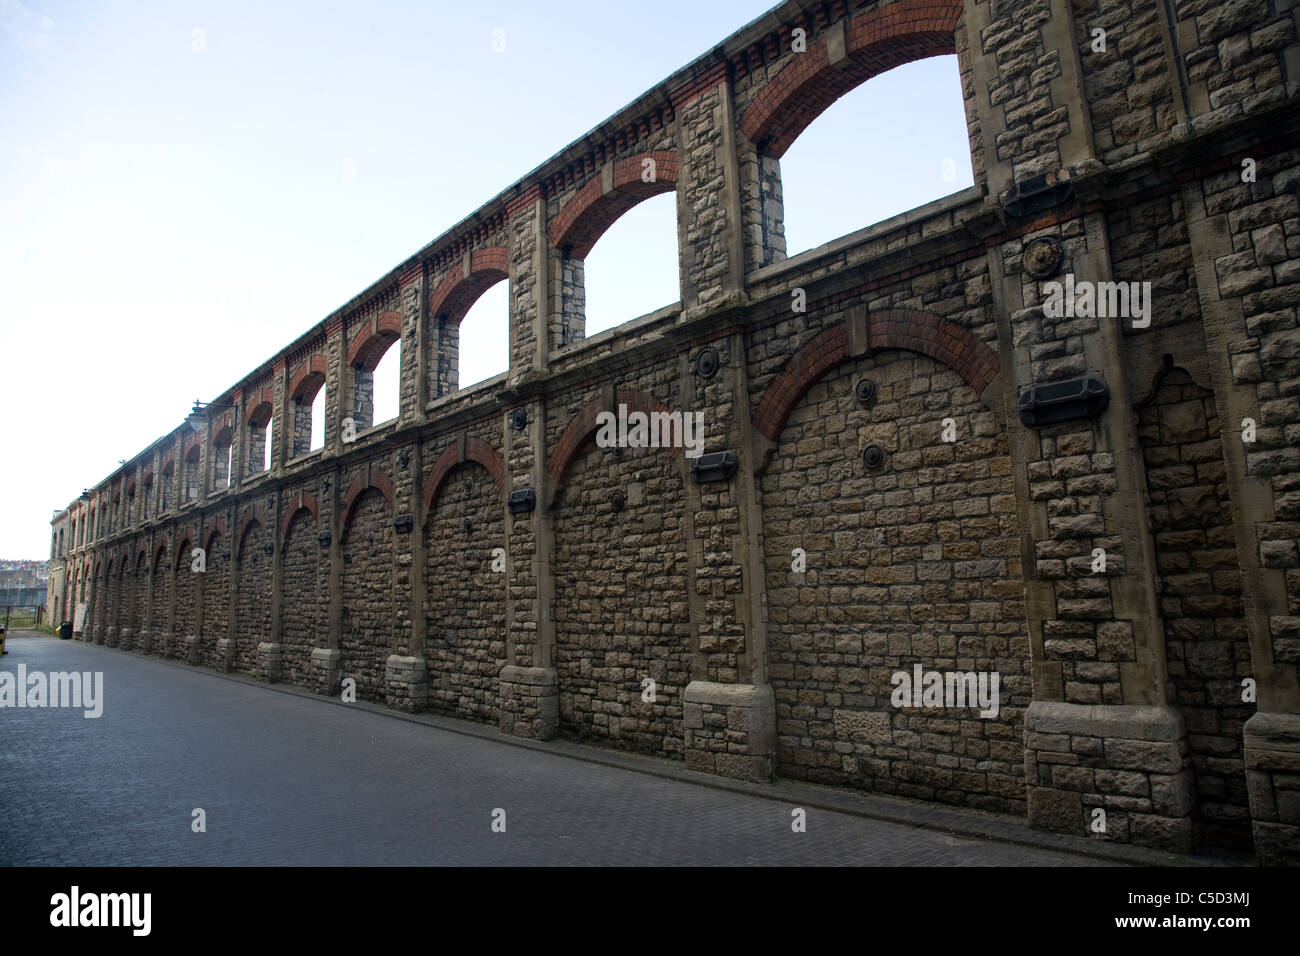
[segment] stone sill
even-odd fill
[[[286,472],[296,471],[301,466],[307,465],[318,459],[323,457],[326,446],[323,445],[319,448],[293,458],[286,462],[285,468]],[[266,473],[262,471],[259,476]]]
[[[974,204],[982,205],[986,190],[984,185],[978,183],[972,186],[938,199],[788,258],[746,273],[747,286],[778,278],[789,272],[800,271],[823,257],[833,256],[911,225]]]
[[[456,390],[433,400],[425,405],[426,415],[444,409],[448,406],[464,401],[472,401],[482,397],[479,393],[494,394],[496,389],[505,383],[510,372],[506,370],[488,378]]]
[[[581,363],[583,352],[609,343],[623,336],[635,333],[676,318],[682,311],[681,300],[595,334],[580,341],[550,352],[548,358],[552,364],[570,359]]]

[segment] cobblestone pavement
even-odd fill
[[[789,803],[602,765],[483,739],[238,681],[121,651],[33,635],[12,637],[0,671],[102,671],[105,707],[99,719],[85,719],[80,709],[0,709],[0,864],[99,865],[641,864],[1104,865],[1101,861],[1053,851],[964,837],[810,807],[806,833],[792,833]],[[206,833],[191,832],[193,809],[206,811]],[[505,809],[506,832],[492,832],[495,808]]]

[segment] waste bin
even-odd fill
[[[60,638],[66,640],[72,637],[72,621],[63,621],[60,626]]]

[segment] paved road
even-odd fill
[[[965,838],[813,808],[807,810],[807,832],[792,833],[789,804],[601,765],[476,738],[249,684],[103,647],[37,636],[13,637],[0,671],[102,671],[105,703],[102,717],[87,720],[80,710],[0,709],[0,864],[89,865],[653,864],[1077,865],[1095,862],[1071,855]],[[206,833],[191,832],[193,809],[206,811]],[[493,809],[506,810],[506,832],[492,833]]]

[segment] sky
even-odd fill
[[[195,399],[211,400],[388,271],[554,154],[772,6],[765,0],[660,0],[650,7],[599,2],[324,2],[0,2],[0,387],[10,409],[0,448],[0,558],[48,558],[51,515],[183,420]],[[955,56],[922,60],[872,79],[833,104],[781,158],[788,252],[792,255],[970,185],[973,181]],[[675,203],[666,193],[628,211],[598,242],[586,261],[588,335],[616,326],[678,300]],[[506,283],[484,293],[461,324],[461,386],[505,370]],[[396,346],[376,369],[376,422],[395,415]]]

